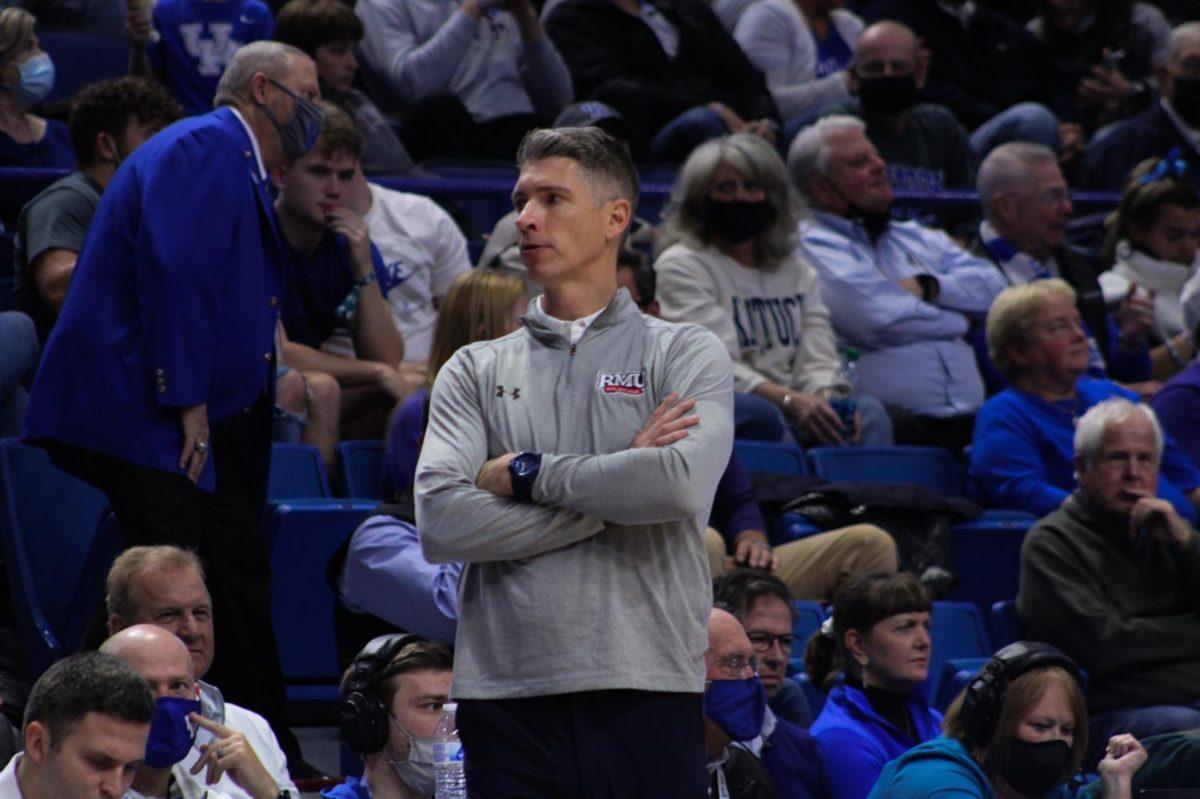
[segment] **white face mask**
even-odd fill
[[[401,733],[409,739],[409,752],[406,760],[398,761],[393,758],[390,746],[385,747],[385,756],[390,767],[400,780],[423,796],[433,798],[435,791],[436,780],[434,766],[433,747],[434,743],[432,739],[420,738],[415,737],[393,717],[389,715],[391,721]]]

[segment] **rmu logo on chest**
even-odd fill
[[[597,373],[596,388],[606,394],[617,393],[636,395],[642,395],[645,391],[645,379],[643,371],[630,372]]]

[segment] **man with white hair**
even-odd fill
[[[973,319],[981,319],[1005,284],[996,270],[959,247],[944,233],[915,223],[890,220],[892,194],[885,163],[867,137],[863,121],[849,116],[830,116],[803,130],[790,147],[788,166],[793,183],[814,211],[800,226],[801,246],[820,274],[821,292],[839,336],[860,350],[860,390],[883,401],[892,415],[897,443],[940,444],[957,450],[969,442],[972,417],[984,399],[983,386],[970,345],[964,340]]]
[[[1172,31],[1165,63],[1156,65],[1154,69],[1162,97],[1140,114],[1099,131],[1083,153],[1076,182],[1079,187],[1095,189],[1122,189],[1135,165],[1148,158],[1161,158],[1176,150],[1183,178],[1200,189],[1200,22],[1192,21],[1178,26]]]
[[[1155,497],[1164,439],[1154,412],[1147,406],[1113,398],[1092,407],[1076,424],[1074,443],[1079,488],[1059,508],[1036,523],[1022,546],[1020,584],[1017,608],[1031,638],[1053,643],[1077,661],[1089,674],[1090,748],[1087,763],[1096,764],[1110,733],[1120,730],[1139,737],[1200,727],[1200,575],[1200,538],[1169,501]]]
[[[1154,323],[1153,300],[1131,290],[1110,317],[1097,280],[1099,266],[1092,255],[1065,244],[1066,227],[1073,210],[1066,182],[1054,151],[1043,145],[1026,142],[1012,142],[997,147],[982,161],[976,183],[985,215],[974,250],[981,256],[991,260],[1008,285],[1022,285],[1038,279],[1061,277],[1075,290],[1079,309],[1089,337],[1089,377],[1134,382],[1148,380],[1151,371],[1147,335]],[[998,389],[1005,382],[988,361],[982,334],[977,336],[976,344],[989,388]]]

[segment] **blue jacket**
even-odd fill
[[[995,792],[983,771],[957,739],[939,737],[914,748],[887,764],[868,799],[911,799],[915,797],[936,797],[940,799],[995,799]],[[1079,795],[1077,791],[1063,784],[1045,794],[1043,799],[1070,799]]]
[[[778,799],[825,799],[828,795],[828,782],[819,752],[809,732],[790,722],[776,717],[760,751],[760,758],[770,778]]]
[[[988,400],[977,414],[970,460],[970,480],[973,493],[985,507],[1019,510],[1041,517],[1057,509],[1076,486],[1073,463],[1075,418],[1081,417],[1089,408],[1112,397],[1121,397],[1137,403],[1137,395],[1108,381],[1081,379],[1076,384],[1077,401],[1062,407],[1011,387]],[[1179,513],[1190,521],[1195,521],[1197,512],[1185,495],[1200,484],[1200,471],[1168,435],[1164,441],[1157,495],[1171,501]]]
[[[885,764],[918,744],[940,735],[941,714],[930,708],[916,692],[911,696],[908,706],[919,740],[910,740],[898,728],[878,714],[870,704],[864,692],[850,685],[841,685],[831,691],[822,711],[809,730],[816,741],[828,776],[833,799],[865,799]]]
[[[124,163],[103,195],[75,270],[65,306],[50,337],[35,382],[23,436],[32,442],[54,440],[176,474],[182,442],[179,408],[206,402],[210,424],[247,410],[263,393],[273,390],[274,333],[278,317],[281,246],[249,134],[232,109],[224,108],[174,124],[145,143]],[[215,487],[214,457],[208,457],[198,485],[209,492]]]

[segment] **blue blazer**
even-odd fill
[[[105,191],[85,241],[62,313],[50,336],[35,382],[23,435],[30,443],[52,440],[99,452],[151,468],[177,473],[182,441],[179,408],[206,402],[211,423],[245,411],[264,393],[273,391],[274,334],[279,310],[281,243],[247,130],[229,107],[175,123],[138,148],[121,167]],[[198,484],[210,492],[215,486],[214,459],[210,452]]]

